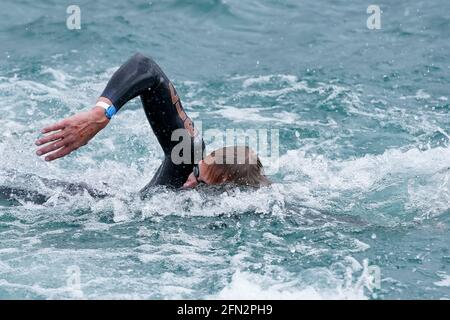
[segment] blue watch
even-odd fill
[[[117,110],[115,106],[114,105],[110,105],[109,107],[105,109],[105,116],[109,119],[110,119],[116,114]]]

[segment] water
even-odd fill
[[[52,196],[45,204],[0,200],[0,298],[138,298],[153,299],[198,298],[443,299],[450,299],[450,150],[449,83],[450,77],[450,5],[449,1],[382,1],[381,31],[366,29],[367,3],[356,1],[311,1],[277,0],[125,1],[121,3],[77,1],[81,9],[81,30],[66,29],[66,3],[55,1],[3,0],[0,5],[0,126],[0,181],[3,185],[25,187]],[[179,192],[158,190],[144,202],[135,193],[149,181],[163,156],[150,130],[138,100],[131,101],[109,125],[89,145],[65,159],[48,164],[33,155],[40,127],[92,106],[113,71],[137,50],[152,56],[159,63],[174,82],[189,114],[206,128],[271,128],[280,130],[280,167],[271,187],[256,191],[220,190],[213,195],[203,189]],[[112,199],[94,200],[88,195],[68,196],[58,189],[47,189],[38,178],[22,178],[27,173],[67,181],[84,182],[117,195]],[[5,173],[16,169],[15,180]],[[377,286],[377,269],[381,279]]]

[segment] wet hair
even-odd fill
[[[208,180],[213,184],[218,184],[227,182],[239,185],[258,187],[270,185],[270,180],[264,175],[262,163],[256,153],[247,146],[231,146],[215,150],[204,159],[206,166],[206,170],[205,174]]]

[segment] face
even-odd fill
[[[193,188],[200,184],[201,183],[210,184],[210,180],[209,182],[208,179],[205,175],[206,169],[206,165],[205,163],[202,159],[198,164],[198,172],[194,167],[194,170],[189,176],[187,180],[182,187],[187,188]],[[195,175],[197,174],[198,176]]]

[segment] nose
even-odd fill
[[[198,184],[193,173],[191,173],[184,184],[183,185],[184,188],[193,188],[197,186]]]

